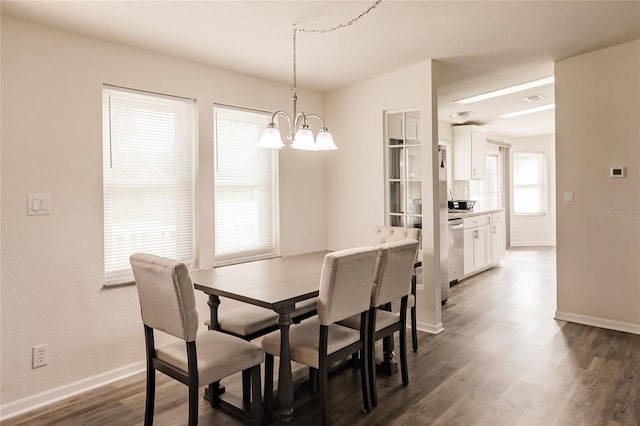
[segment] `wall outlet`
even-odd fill
[[[41,344],[43,345],[34,346],[32,349],[32,368],[36,368],[48,365],[48,344]]]

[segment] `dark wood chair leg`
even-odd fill
[[[407,364],[406,331],[407,298],[407,295],[401,299],[400,322],[399,339],[400,347],[401,369],[402,381],[404,385],[407,385],[409,381]]]
[[[147,374],[146,375],[146,392],[145,411],[144,426],[150,426],[153,424],[155,393],[155,369],[153,365],[153,359],[155,356],[155,346],[153,329],[144,324]]]
[[[198,385],[189,384],[189,415],[188,426],[197,426],[198,422]]]
[[[411,309],[411,324],[412,344],[412,348],[415,353],[418,349],[418,345],[417,326],[417,315],[415,303],[414,301],[414,305]]]
[[[309,368],[309,379],[311,388],[314,392],[319,390],[318,389],[318,370],[314,368],[310,367]]]
[[[267,353],[265,356],[265,372],[264,395],[264,405],[266,413],[270,416],[272,411],[273,397],[273,385],[274,363],[274,356]]]
[[[367,352],[366,356],[368,357],[368,376],[370,390],[369,395],[371,406],[372,409],[377,406],[378,401],[377,397],[376,380],[375,350],[375,335],[376,307],[370,309],[368,317],[369,321],[368,332],[369,334],[368,339],[369,347],[366,352]]]
[[[251,374],[249,370],[245,370],[243,371],[242,372],[242,388],[243,400],[246,401],[250,401],[251,397]]]
[[[369,362],[370,358],[367,354],[372,351],[369,328],[368,326],[364,329],[361,328],[361,340],[363,340],[363,346],[359,353],[360,360],[359,364],[361,376],[361,381],[364,413],[370,413],[373,407],[372,407],[370,391],[370,371]],[[361,323],[368,324],[369,320],[368,315],[361,315]]]
[[[399,335],[400,351],[400,362],[401,366],[402,384],[407,385],[409,381],[407,367],[407,360],[406,337],[406,328],[404,327],[399,330],[400,336]]]
[[[328,369],[329,365],[327,353],[328,339],[328,327],[323,325],[320,326],[319,349],[319,367],[318,371],[319,379],[319,394],[320,400],[321,420],[322,426],[328,426],[330,417],[329,416],[328,385]]]
[[[264,418],[264,413],[262,405],[261,392],[261,376],[260,365],[258,365],[253,367],[250,371],[251,391],[251,403],[252,417],[255,425],[259,426],[262,425]]]
[[[320,403],[321,417],[322,425],[325,426],[329,425],[329,413],[328,390],[328,374],[326,368],[319,372],[319,389]]]
[[[418,349],[417,334],[417,294],[416,296],[417,288],[417,277],[415,268],[421,266],[421,262],[419,262],[419,265],[414,264],[414,272],[411,279],[411,293],[413,296],[413,305],[410,310],[411,312],[411,318],[412,340],[412,348],[415,353]]]
[[[355,367],[353,368],[358,367],[359,363],[359,356],[357,352],[353,354],[352,355],[351,359],[352,365]]]
[[[147,369],[146,392],[145,410],[144,425],[147,426],[151,426],[153,423],[154,410],[155,392],[155,371],[152,367],[148,366]]]
[[[188,422],[189,426],[197,426],[198,420],[198,397],[199,383],[197,361],[197,351],[195,341],[188,341],[186,344],[188,364],[188,377],[189,399],[189,418]]]

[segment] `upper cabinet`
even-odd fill
[[[453,180],[485,179],[486,151],[486,140],[487,130],[474,125],[453,126]]]
[[[386,171],[385,175],[386,185],[385,193],[386,197],[386,224],[391,226],[410,227],[421,227],[422,219],[422,187],[421,164],[420,117],[420,111],[386,112],[386,126],[385,153]]]

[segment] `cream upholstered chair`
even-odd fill
[[[374,271],[379,251],[374,247],[362,247],[333,252],[326,255],[321,273],[317,305],[318,317],[290,327],[290,350],[291,360],[308,366],[318,371],[318,376],[322,424],[329,425],[328,390],[327,386],[329,369],[334,362],[359,352],[365,361],[360,364],[363,403],[365,412],[370,412],[368,357],[365,352],[369,346],[367,340],[369,334],[367,330],[370,300]],[[280,332],[267,334],[262,341],[262,346],[266,353],[265,366],[265,404],[269,410],[273,394],[273,370],[274,356],[280,355]],[[339,326],[336,322],[356,314],[361,321],[361,327],[357,330]]]
[[[374,233],[373,244],[375,245],[407,239],[420,241],[421,230],[417,228],[413,228],[386,226],[377,225],[374,229]],[[417,285],[416,269],[423,265],[421,260],[416,258],[414,269],[411,279],[411,292],[408,299],[408,307],[410,310],[412,338],[412,348],[414,352],[418,350],[417,329],[416,289]],[[393,311],[397,312],[399,308],[399,301],[393,301]]]
[[[410,291],[409,280],[412,274],[413,266],[419,243],[415,240],[403,240],[395,242],[378,245],[379,254],[374,276],[374,282],[370,300],[371,304],[369,318],[370,324],[368,328],[370,333],[369,343],[370,347],[366,355],[370,358],[367,363],[370,369],[371,394],[371,401],[373,406],[377,405],[377,394],[375,382],[375,367],[374,354],[376,341],[399,332],[401,374],[403,384],[408,384],[408,372],[406,346],[406,320],[407,302]],[[352,316],[340,322],[340,324],[354,329],[359,329],[361,325],[359,316]],[[401,299],[399,313],[378,309],[382,305],[389,306],[393,300]]]
[[[255,424],[261,424],[263,420],[263,411],[260,390],[260,365],[264,359],[264,353],[259,347],[233,336],[213,331],[208,331],[198,334],[198,317],[196,308],[194,291],[187,267],[182,263],[169,259],[147,254],[134,254],[130,258],[138,292],[145,335],[147,366],[145,425],[151,425],[153,421],[155,392],[155,370],[160,371],[181,382],[189,387],[189,425],[197,425],[198,417],[198,391],[200,386],[219,382],[223,378],[241,371],[249,371],[252,382],[251,419]],[[179,341],[156,347],[154,337],[154,331],[160,331],[180,339]],[[211,404],[216,405],[219,401],[215,387],[211,387]]]
[[[269,309],[247,304],[241,306],[219,312],[217,317],[218,321],[216,326],[212,326],[210,320],[205,320],[205,324],[210,329],[233,335],[248,341],[252,340],[278,330],[277,322],[279,317],[277,313]],[[291,315],[293,323],[297,323],[316,314],[316,309],[317,299],[315,298],[297,303],[294,311]],[[248,401],[250,390],[250,378],[247,372],[243,372],[242,385],[244,399]]]
[[[205,320],[205,325],[215,330],[234,335],[249,341],[269,333],[277,330],[278,314],[272,310],[253,305],[246,304],[227,310],[220,311],[218,314],[218,322],[217,326],[212,327],[209,320]],[[299,302],[291,315],[293,323],[297,323],[316,314],[317,299],[313,298],[305,301]]]

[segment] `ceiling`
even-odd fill
[[[640,38],[640,1],[409,1],[385,0],[354,24],[328,33],[297,33],[297,81],[299,87],[328,92],[431,58],[438,61],[438,107],[440,119],[450,122],[449,113],[472,110],[470,122],[483,125],[498,134],[512,137],[554,133],[554,110],[508,119],[496,118],[501,114],[554,102],[553,85],[468,105],[453,104],[452,100],[553,75],[553,61]],[[1,1],[2,14],[57,27],[106,40],[130,45],[289,84],[292,80],[292,24],[302,28],[330,28],[355,18],[372,5],[374,1],[106,1]],[[522,99],[532,94],[541,94],[546,97],[534,105]]]

